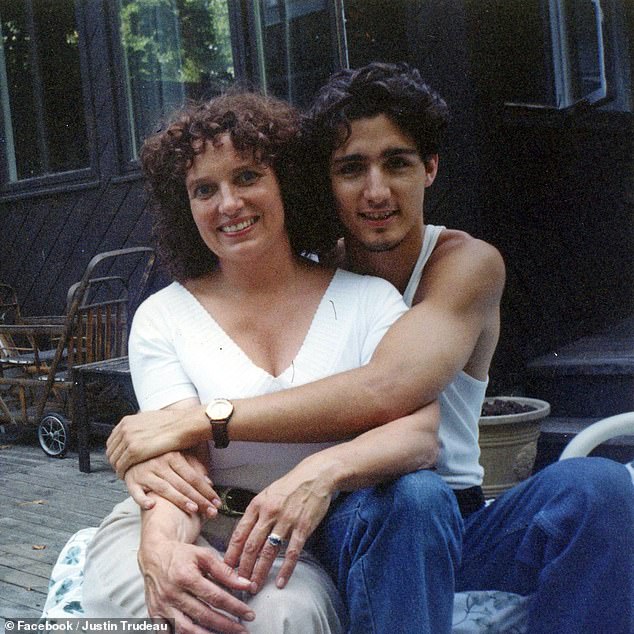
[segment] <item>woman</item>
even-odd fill
[[[320,228],[320,218],[301,204],[301,162],[293,150],[299,128],[298,114],[285,103],[249,93],[234,93],[183,110],[143,147],[142,162],[156,210],[158,241],[176,282],[148,299],[137,311],[130,340],[130,360],[135,390],[142,409],[186,408],[195,403],[249,396],[297,385],[366,363],[387,328],[405,309],[397,291],[383,280],[327,269],[301,255],[330,248],[333,242]],[[418,532],[430,529],[416,514],[409,492],[420,485],[415,473],[387,485],[376,495],[381,505],[369,504],[375,516],[357,521],[357,514],[339,503],[337,517],[327,511],[338,492],[354,490],[434,465],[438,412],[435,405],[339,444],[283,444],[270,437],[267,442],[223,444],[219,436],[214,447],[200,446],[188,459],[199,478],[209,474],[215,486],[230,488],[227,508],[209,512],[206,525],[200,515],[183,511],[160,497],[152,509],[141,512],[131,500],[121,503],[104,522],[88,552],[84,590],[86,616],[172,618],[179,632],[339,632],[345,628],[346,616],[337,589],[315,555],[332,571],[333,548],[350,559],[344,573],[339,565],[336,580],[357,628],[378,608],[372,597],[393,596],[395,603],[408,605],[406,588],[393,575],[416,548]],[[251,543],[241,556],[238,572],[220,559],[241,511],[245,510]],[[355,527],[355,553],[350,542],[334,546],[325,524]],[[301,549],[310,535],[313,555]],[[389,585],[383,588],[380,579],[385,569]],[[276,558],[288,538],[285,558]],[[415,588],[408,599],[416,606]],[[367,567],[376,573],[368,580]]]

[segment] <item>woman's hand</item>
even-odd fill
[[[139,567],[144,577],[146,600],[149,616],[153,618],[174,619],[177,633],[182,634],[207,634],[211,631],[226,633],[244,633],[249,631],[235,619],[251,621],[256,617],[251,608],[231,594],[228,590],[251,591],[254,585],[247,579],[242,578],[210,549],[171,540],[165,540],[158,543],[153,541],[142,544],[138,556]]]
[[[287,541],[283,562],[276,580],[277,588],[283,588],[292,574],[306,541],[327,513],[332,499],[333,488],[326,469],[317,467],[319,453],[306,459],[291,471],[265,489],[253,499],[244,515],[234,530],[225,555],[225,563],[234,569],[238,565],[238,573],[243,577],[248,577],[261,588],[281,547],[268,543],[268,536],[272,533]]]
[[[129,493],[140,507],[146,510],[153,508],[156,500],[147,493],[152,492],[168,500],[187,513],[200,513],[210,518],[217,514],[217,509],[221,504],[221,500],[214,490],[211,481],[206,474],[206,468],[190,453],[170,452],[133,466],[126,471],[125,480]]]
[[[271,533],[289,541],[276,583],[281,588],[288,582],[304,545],[326,514],[335,491],[349,491],[374,485],[378,483],[418,469],[428,468],[434,465],[439,451],[437,432],[440,416],[438,403],[434,402],[412,414],[373,429],[351,440],[329,447],[307,457],[287,474],[272,484],[255,497],[235,529],[225,555],[225,562],[232,567],[238,566],[240,576],[250,577],[260,589],[280,548],[269,544],[267,538]]]
[[[191,404],[188,408],[177,407],[156,411],[148,411],[124,417],[112,431],[106,443],[106,453],[109,461],[119,477],[123,478],[127,470],[134,465],[167,452],[186,449],[197,444],[209,435],[209,425],[200,406],[192,407]],[[189,399],[186,403],[191,403],[193,399]]]

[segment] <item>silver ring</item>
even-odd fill
[[[268,543],[272,546],[274,547],[278,547],[282,545],[283,541],[283,540],[280,536],[275,533],[270,533],[267,538]]]

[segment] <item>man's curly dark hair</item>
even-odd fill
[[[406,63],[386,63],[374,62],[358,69],[345,69],[334,74],[320,90],[303,120],[304,139],[311,152],[311,176],[314,191],[322,196],[320,207],[324,210],[331,210],[326,219],[332,224],[339,224],[334,212],[329,173],[332,153],[347,141],[351,132],[351,122],[384,114],[403,132],[412,138],[423,161],[438,153],[449,121],[449,112],[445,101],[424,82],[418,70]],[[336,231],[341,233],[342,229],[338,227]]]
[[[186,175],[196,154],[204,150],[205,141],[213,142],[221,135],[228,134],[236,150],[272,168],[279,182],[285,213],[285,223],[293,251],[298,255],[309,253],[322,254],[332,249],[336,239],[316,213],[311,192],[306,190],[304,146],[299,143],[300,119],[298,112],[286,102],[254,92],[235,90],[207,101],[188,104],[174,113],[165,127],[146,139],[139,157],[154,211],[154,237],[165,265],[174,279],[183,281],[201,276],[217,267],[218,259],[203,241],[193,220],[185,184]]]
[[[356,70],[348,69],[335,73],[319,91],[308,113],[307,126],[314,134],[313,142],[321,139],[320,145],[326,145],[329,157],[335,149],[346,141],[350,133],[350,122],[383,114],[393,121],[400,129],[414,140],[421,158],[427,160],[439,151],[443,135],[448,123],[449,115],[447,105],[441,97],[423,81],[419,71],[406,63],[391,64],[375,62]]]

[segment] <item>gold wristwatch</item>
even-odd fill
[[[211,401],[205,409],[205,413],[211,424],[214,446],[219,449],[228,447],[229,439],[227,427],[234,411],[233,403],[226,399],[222,398],[218,398]]]

